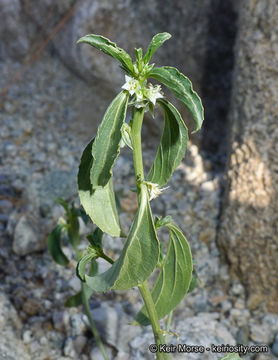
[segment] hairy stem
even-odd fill
[[[131,138],[133,149],[133,155],[134,165],[137,187],[138,201],[140,205],[140,199],[141,189],[143,185],[142,182],[144,179],[144,173],[142,153],[141,136],[141,132],[144,114],[144,108],[134,109],[131,127]],[[153,331],[156,344],[159,349],[159,345],[165,344],[165,338],[163,332],[160,327],[159,321],[153,300],[148,286],[148,282],[146,281],[138,285],[139,289],[149,315]],[[158,360],[169,359],[168,355],[158,351],[156,355]]]

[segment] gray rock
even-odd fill
[[[103,356],[99,348],[97,347],[95,347],[91,350],[90,355],[90,360],[103,360]],[[113,355],[112,350],[111,348],[105,345],[104,344],[104,348],[107,355],[109,359],[113,359]]]
[[[238,327],[246,326],[248,323],[250,318],[250,314],[249,310],[245,309],[235,309],[235,308],[231,310],[231,318],[233,322],[235,322]]]
[[[74,339],[71,337],[70,337],[66,339],[64,347],[64,355],[74,359],[77,359],[78,357],[78,355],[74,346]]]
[[[8,214],[12,211],[13,207],[13,205],[9,200],[3,199],[4,200],[0,200],[0,213],[3,214]]]
[[[51,210],[55,203],[55,199],[58,197],[62,197],[63,199],[68,200],[72,198],[77,192],[77,168],[73,171],[66,171],[58,170],[50,172],[43,176],[39,174],[35,174],[28,180],[29,184],[26,189],[25,194],[26,200],[31,207],[33,211],[36,211],[40,213],[44,216],[48,216],[51,214]]]
[[[239,283],[234,281],[233,284],[233,285],[230,290],[230,293],[233,295],[240,296],[244,296],[245,292],[245,290],[242,284]]]
[[[141,329],[136,326],[132,326],[129,324],[132,319],[126,315],[122,308],[121,304],[114,302],[111,306],[106,303],[101,303],[101,306],[97,308],[92,310],[93,317],[100,332],[103,337],[107,343],[124,352],[129,352],[129,342],[136,336],[141,333]]]
[[[13,238],[13,250],[16,254],[20,256],[24,256],[33,252],[39,251],[44,249],[46,245],[45,240],[42,235],[39,224],[36,218],[30,215],[25,214],[21,216],[15,228]]]
[[[275,336],[274,341],[271,348],[273,354],[278,357],[278,332]]]
[[[62,332],[69,329],[70,319],[69,312],[66,310],[60,311],[54,310],[52,317],[53,324],[55,329],[61,332]]]
[[[4,59],[7,57],[13,57],[18,59],[26,54],[29,48],[30,44],[30,29],[31,33],[35,30],[33,25],[27,27],[22,16],[22,5],[20,0],[2,0],[0,3],[0,11],[2,19],[0,26],[0,40],[1,44],[0,51],[0,59]]]
[[[278,181],[278,143],[277,120],[278,74],[276,70],[278,66],[277,35],[278,21],[278,8],[276,0],[247,0],[239,2],[239,16],[236,47],[235,48],[235,68],[233,74],[233,91],[229,113],[231,128],[229,135],[229,144],[227,164],[227,179],[225,185],[226,191],[222,208],[221,230],[218,237],[223,255],[227,257],[232,273],[241,280],[249,294],[255,299],[253,309],[265,303],[269,312],[278,313],[278,261],[278,240],[276,227],[278,208],[278,189],[276,185]]]
[[[1,332],[0,341],[0,354],[1,360],[16,360],[20,359],[25,360],[30,360],[30,357],[23,343],[19,338],[19,331],[22,326],[20,321],[14,308],[6,296],[2,293],[0,293],[0,334]]]
[[[263,324],[272,330],[273,333],[278,333],[278,315],[276,314],[270,313],[266,315],[265,315],[263,319]]]
[[[203,313],[202,314],[182,320],[179,320],[172,326],[179,338],[172,336],[167,339],[168,344],[182,344],[203,346],[206,348],[210,348],[212,344],[217,345],[226,344],[235,345],[236,341],[235,340],[226,327],[214,319],[214,314]],[[151,329],[147,328],[142,335],[135,337],[130,343],[132,350],[133,359],[153,359],[153,355],[150,354],[148,347],[153,341],[153,336],[151,332]],[[202,359],[214,360],[219,359],[220,354],[216,354],[206,350],[202,355]],[[196,354],[192,353],[186,353],[186,359],[193,360],[200,360],[200,353]],[[171,355],[173,359],[184,359],[185,355],[176,353]]]
[[[22,326],[22,325],[17,315],[16,311],[11,303],[4,293],[0,293],[0,331],[8,327],[10,327],[16,330],[20,330]]]
[[[250,322],[250,338],[254,341],[258,343],[261,343],[268,344],[272,343],[274,336],[272,329],[264,324],[259,324]]]
[[[81,313],[75,313],[77,314],[73,314],[70,316],[71,328],[71,333],[72,337],[75,337],[79,335],[83,335],[88,329],[88,321],[86,315],[85,315]]]

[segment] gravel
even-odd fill
[[[53,263],[46,248],[46,239],[50,230],[64,212],[53,202],[58,195],[78,203],[76,192],[76,176],[81,152],[93,131],[84,123],[72,129],[72,123],[77,121],[73,97],[73,86],[80,88],[80,80],[71,80],[72,76],[55,57],[46,56],[39,63],[35,63],[32,71],[25,74],[22,82],[14,84],[5,98],[0,113],[1,122],[0,201],[0,326],[2,330],[0,342],[0,355],[6,354],[6,359],[59,360],[73,359],[90,360],[101,359],[101,355],[89,331],[87,320],[80,308],[64,308],[64,301],[80,287],[75,277],[75,263],[73,251],[64,249],[70,261],[70,267],[64,268]],[[247,355],[246,359],[275,359],[278,353],[278,316],[267,312],[263,306],[258,307],[256,298],[247,297],[244,287],[235,279],[231,279],[225,265],[221,263],[216,238],[220,206],[222,174],[212,172],[213,165],[206,154],[200,153],[196,145],[190,144],[186,157],[169,182],[169,189],[151,203],[154,215],[171,215],[185,233],[190,243],[197,271],[202,283],[180,303],[175,312],[171,330],[178,333],[179,339],[174,334],[168,340],[207,346],[224,343],[265,344],[272,348],[273,355]],[[94,295],[91,305],[98,326],[110,358],[119,360],[132,359],[154,359],[147,346],[153,341],[150,327],[143,329],[128,324],[142,305],[138,291],[133,289],[127,292],[112,292]],[[128,230],[137,207],[134,193],[128,189],[135,186],[131,153],[125,148],[114,169],[116,191],[121,197],[122,212],[120,217],[124,230]],[[122,239],[104,238],[104,246],[111,256],[117,257],[122,249]],[[3,88],[10,73],[18,70],[18,63],[1,63],[2,74],[0,84]],[[144,160],[147,167],[153,162],[154,150],[144,145]],[[82,233],[84,237],[92,229],[82,223]],[[218,355],[206,353],[202,359],[219,359]],[[161,231],[159,237],[167,242],[167,232]],[[189,354],[187,359],[200,359],[199,355]],[[106,263],[100,262],[101,272],[107,267]]]

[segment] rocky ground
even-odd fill
[[[64,360],[68,359],[97,360],[102,358],[94,342],[81,308],[65,309],[63,303],[80,286],[75,274],[75,264],[71,250],[65,250],[72,261],[67,269],[53,263],[46,248],[46,236],[63,212],[60,206],[53,203],[57,195],[77,202],[76,173],[82,149],[95,129],[94,125],[79,119],[76,94],[91,97],[90,89],[65,69],[57,59],[46,57],[31,66],[19,81],[12,85],[2,104],[0,112],[1,125],[0,162],[0,291],[0,359]],[[191,144],[184,161],[175,172],[169,184],[169,189],[151,203],[154,215],[171,215],[184,231],[191,245],[201,285],[185,298],[175,311],[171,328],[177,335],[169,335],[169,343],[182,343],[207,346],[214,344],[267,344],[272,351],[268,354],[247,355],[246,359],[276,359],[278,355],[278,315],[270,314],[251,297],[247,303],[245,290],[239,282],[230,278],[225,265],[221,263],[216,243],[216,237],[220,207],[222,174],[214,171],[213,161],[205,153],[200,153],[196,145]],[[129,323],[141,305],[139,293],[134,289],[127,292],[111,292],[94,296],[91,302],[92,311],[110,357],[118,360],[133,359],[153,359],[153,355],[148,351],[148,345],[153,342],[150,328],[132,327]],[[136,210],[134,193],[126,189],[134,186],[131,152],[125,149],[115,165],[115,189],[121,196],[122,212],[120,216],[123,227],[127,229]],[[20,67],[15,63],[1,64],[0,88],[4,88]],[[104,238],[104,244],[112,256],[117,256],[122,246],[122,239]],[[172,358],[201,359],[220,359],[220,355],[207,352],[203,354],[176,355]],[[150,166],[154,153],[152,147],[145,144],[144,158],[146,166]],[[82,223],[82,235],[90,232],[91,228]],[[165,239],[165,233],[160,233],[161,239]],[[101,262],[100,269],[105,267]]]

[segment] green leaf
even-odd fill
[[[96,260],[97,259],[92,259],[91,262],[88,274],[90,276],[95,276],[97,274],[98,270],[98,264]]]
[[[88,235],[87,238],[93,248],[102,248],[102,243],[103,231],[99,228],[97,227],[94,231],[92,235]]]
[[[197,285],[197,279],[193,271],[191,282],[188,290],[188,293],[192,292],[196,287]]]
[[[162,107],[164,111],[164,128],[159,147],[152,167],[147,177],[147,181],[158,184],[160,187],[167,183],[175,169],[180,164],[183,157],[184,157],[187,146],[188,138],[188,131],[177,109],[169,102],[165,100],[159,100],[158,102]]]
[[[82,297],[82,293],[80,290],[79,292],[71,296],[65,301],[64,306],[67,307],[77,307],[81,305],[82,305],[83,301]],[[88,299],[92,296],[93,292],[86,284],[81,285],[84,286],[86,298]]]
[[[121,230],[116,206],[112,180],[112,177],[105,187],[98,187],[93,190],[90,180],[90,171],[94,161],[91,152],[94,139],[87,146],[82,155],[78,175],[78,191],[81,204],[88,215],[95,224],[104,232],[112,236],[121,236]]]
[[[220,360],[236,360],[240,359],[240,357],[238,353],[233,353],[229,354]]]
[[[79,278],[81,281],[85,281],[85,271],[86,265],[96,256],[93,254],[86,254],[79,260],[76,269],[76,274]]]
[[[198,131],[201,128],[204,117],[204,110],[200,99],[197,93],[193,90],[191,81],[174,67],[163,66],[165,67],[155,67],[148,73],[148,77],[154,78],[162,83],[171,90],[176,97],[185,104],[188,109],[192,115],[195,123],[195,128],[194,132]]]
[[[64,226],[58,225],[53,230],[49,235],[48,238],[47,242],[49,251],[54,261],[59,264],[63,266],[66,266],[69,262],[68,258],[66,256],[63,252],[61,248],[61,234],[63,227]]]
[[[120,48],[113,42],[112,42],[108,39],[102,36],[93,34],[89,34],[79,39],[77,43],[87,43],[96,48],[102,51],[106,54],[111,56],[117,60],[121,63],[123,68],[129,73],[133,73],[134,72],[132,60],[129,54],[124,51],[124,50]]]
[[[70,212],[68,216],[68,234],[70,242],[73,246],[75,248],[77,247],[80,241],[79,232],[79,227],[78,214],[74,208],[73,204]]]
[[[63,199],[59,197],[55,199],[55,203],[56,202],[62,206],[66,212],[67,216],[69,215],[69,210],[67,202]]]
[[[162,33],[159,33],[155,35],[152,39],[150,44],[149,45],[146,53],[143,59],[143,61],[146,65],[148,63],[153,55],[162,44],[167,40],[171,38],[171,34],[170,34],[166,32]]]
[[[163,318],[179,304],[188,291],[191,282],[192,272],[192,258],[190,248],[188,242],[179,228],[175,223],[170,222],[166,225],[169,231],[170,239],[167,254],[165,258],[164,263],[157,280],[152,291],[152,296],[157,314],[159,319]],[[147,311],[145,305],[135,317],[136,322],[142,325],[148,325],[150,323]]]
[[[120,256],[107,271],[94,277],[85,276],[86,282],[91,289],[97,292],[102,292],[111,289],[120,290],[129,289],[145,281],[153,271],[158,261],[159,255],[159,242],[157,238],[151,213],[148,197],[147,189],[145,185],[141,183],[141,202]]]
[[[79,292],[78,293],[71,296],[65,301],[64,306],[67,307],[77,307],[81,305],[82,305],[82,295],[81,291]]]
[[[125,120],[129,95],[127,91],[122,91],[112,102],[108,108],[100,125],[98,128],[97,135],[92,146],[92,155],[94,160],[92,163],[90,174],[90,178],[93,189],[99,186],[103,187],[106,186],[112,175],[112,168],[120,151],[120,143],[122,136],[121,130]]]

